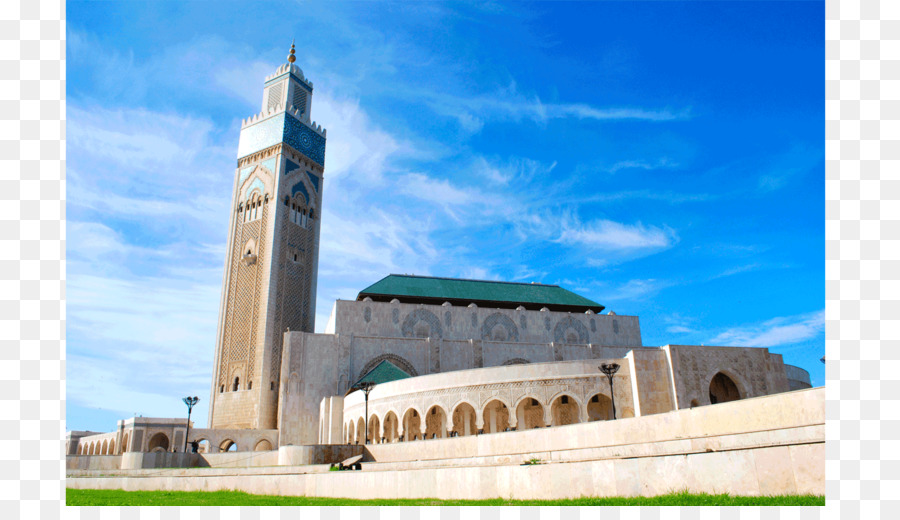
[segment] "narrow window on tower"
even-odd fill
[[[233,385],[233,390],[231,391],[238,391],[239,389],[239,377],[235,377]]]

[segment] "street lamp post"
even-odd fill
[[[356,385],[356,388],[360,389],[364,392],[365,400],[365,422],[364,445],[368,443],[368,438],[369,434],[368,427],[368,402],[369,394],[376,384],[376,383],[369,381],[361,382]]]
[[[187,430],[185,436],[184,452],[188,452],[187,451],[188,436],[190,427],[190,419],[192,408],[196,405],[199,400],[198,396],[191,397],[189,396],[182,399],[184,403],[188,406],[189,413],[188,414]]]
[[[602,364],[599,368],[608,378],[610,386],[610,393],[612,400],[612,404],[613,420],[617,419],[616,418],[615,400],[614,395],[613,378],[614,374],[620,369],[620,365],[615,363],[609,364]]]

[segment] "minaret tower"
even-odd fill
[[[261,112],[242,122],[234,183],[210,403],[209,428],[276,428],[283,333],[287,330],[314,332],[314,325],[326,131],[310,119],[313,85],[295,63],[295,49],[292,43],[287,62],[265,79]]]

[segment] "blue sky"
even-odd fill
[[[186,413],[181,396],[200,395],[193,419],[205,426],[231,193],[241,119],[260,111],[263,78],[284,62],[292,38],[296,39],[298,64],[315,86],[311,117],[328,130],[316,326],[322,331],[334,299],[353,299],[359,291],[390,272],[559,284],[623,314],[640,316],[644,345],[693,344],[766,347],[809,372],[816,387],[824,380],[824,206],[824,4],[820,2],[478,3],[341,3],[69,2],[67,6],[67,429],[112,431],[116,420],[133,415],[179,417]]]

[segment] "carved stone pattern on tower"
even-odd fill
[[[444,316],[444,320],[445,326],[449,329],[451,326],[451,313],[448,311],[446,311]]]
[[[482,333],[481,338],[487,340],[500,339],[504,341],[519,341],[519,336],[518,329],[515,324],[510,318],[503,314],[495,313],[488,316],[484,321],[482,327]],[[506,336],[505,338],[494,338],[492,334],[494,329],[498,325],[504,328]]]
[[[423,309],[416,309],[407,315],[403,322],[401,329],[403,337],[416,337],[415,327],[421,320],[429,325],[430,329],[429,336],[438,338],[442,338],[442,327],[439,319],[430,311]]]
[[[271,202],[263,204],[262,211],[262,216],[259,220],[258,241],[258,258],[260,262],[259,268],[255,270],[254,285],[254,295],[251,310],[252,314],[251,319],[251,340],[248,349],[248,368],[246,376],[249,382],[255,374],[256,362],[256,345],[263,345],[265,342],[265,327],[258,327],[259,318],[264,269],[263,268],[263,259],[266,259],[265,263],[267,263],[269,242],[263,239],[266,232],[270,209]]]
[[[254,319],[256,306],[258,307],[259,288],[262,266],[266,254],[265,245],[260,235],[262,226],[266,219],[266,211],[264,206],[263,218],[248,222],[239,223],[238,239],[234,241],[234,246],[231,257],[231,285],[229,295],[231,313],[226,323],[225,339],[219,374],[220,378],[219,384],[230,384],[226,379],[231,371],[229,367],[233,364],[250,363],[247,377],[252,371],[256,324]],[[240,261],[243,245],[252,238],[258,243],[257,262],[246,266]],[[234,218],[240,218],[241,214],[237,213]]]
[[[311,159],[324,166],[325,144],[326,139],[289,114],[285,114],[283,141],[298,151],[306,155]]]
[[[554,329],[554,341],[558,343],[568,343],[587,344],[589,341],[589,335],[587,329],[582,323],[571,316],[567,316],[559,321]],[[566,333],[571,330],[575,332],[576,336],[573,341],[569,334]]]
[[[277,302],[282,305],[276,315],[281,317],[273,343],[271,362],[270,379],[277,381],[280,374],[280,369],[283,334],[285,330],[312,332],[308,310],[308,295],[311,290],[311,256],[313,249],[314,231],[291,223],[288,218],[289,206],[277,205],[285,213],[281,220],[282,253],[281,258],[282,267]],[[298,260],[293,262],[292,249],[300,249]]]
[[[399,309],[393,309],[392,312],[392,321],[395,325],[399,323]]]

